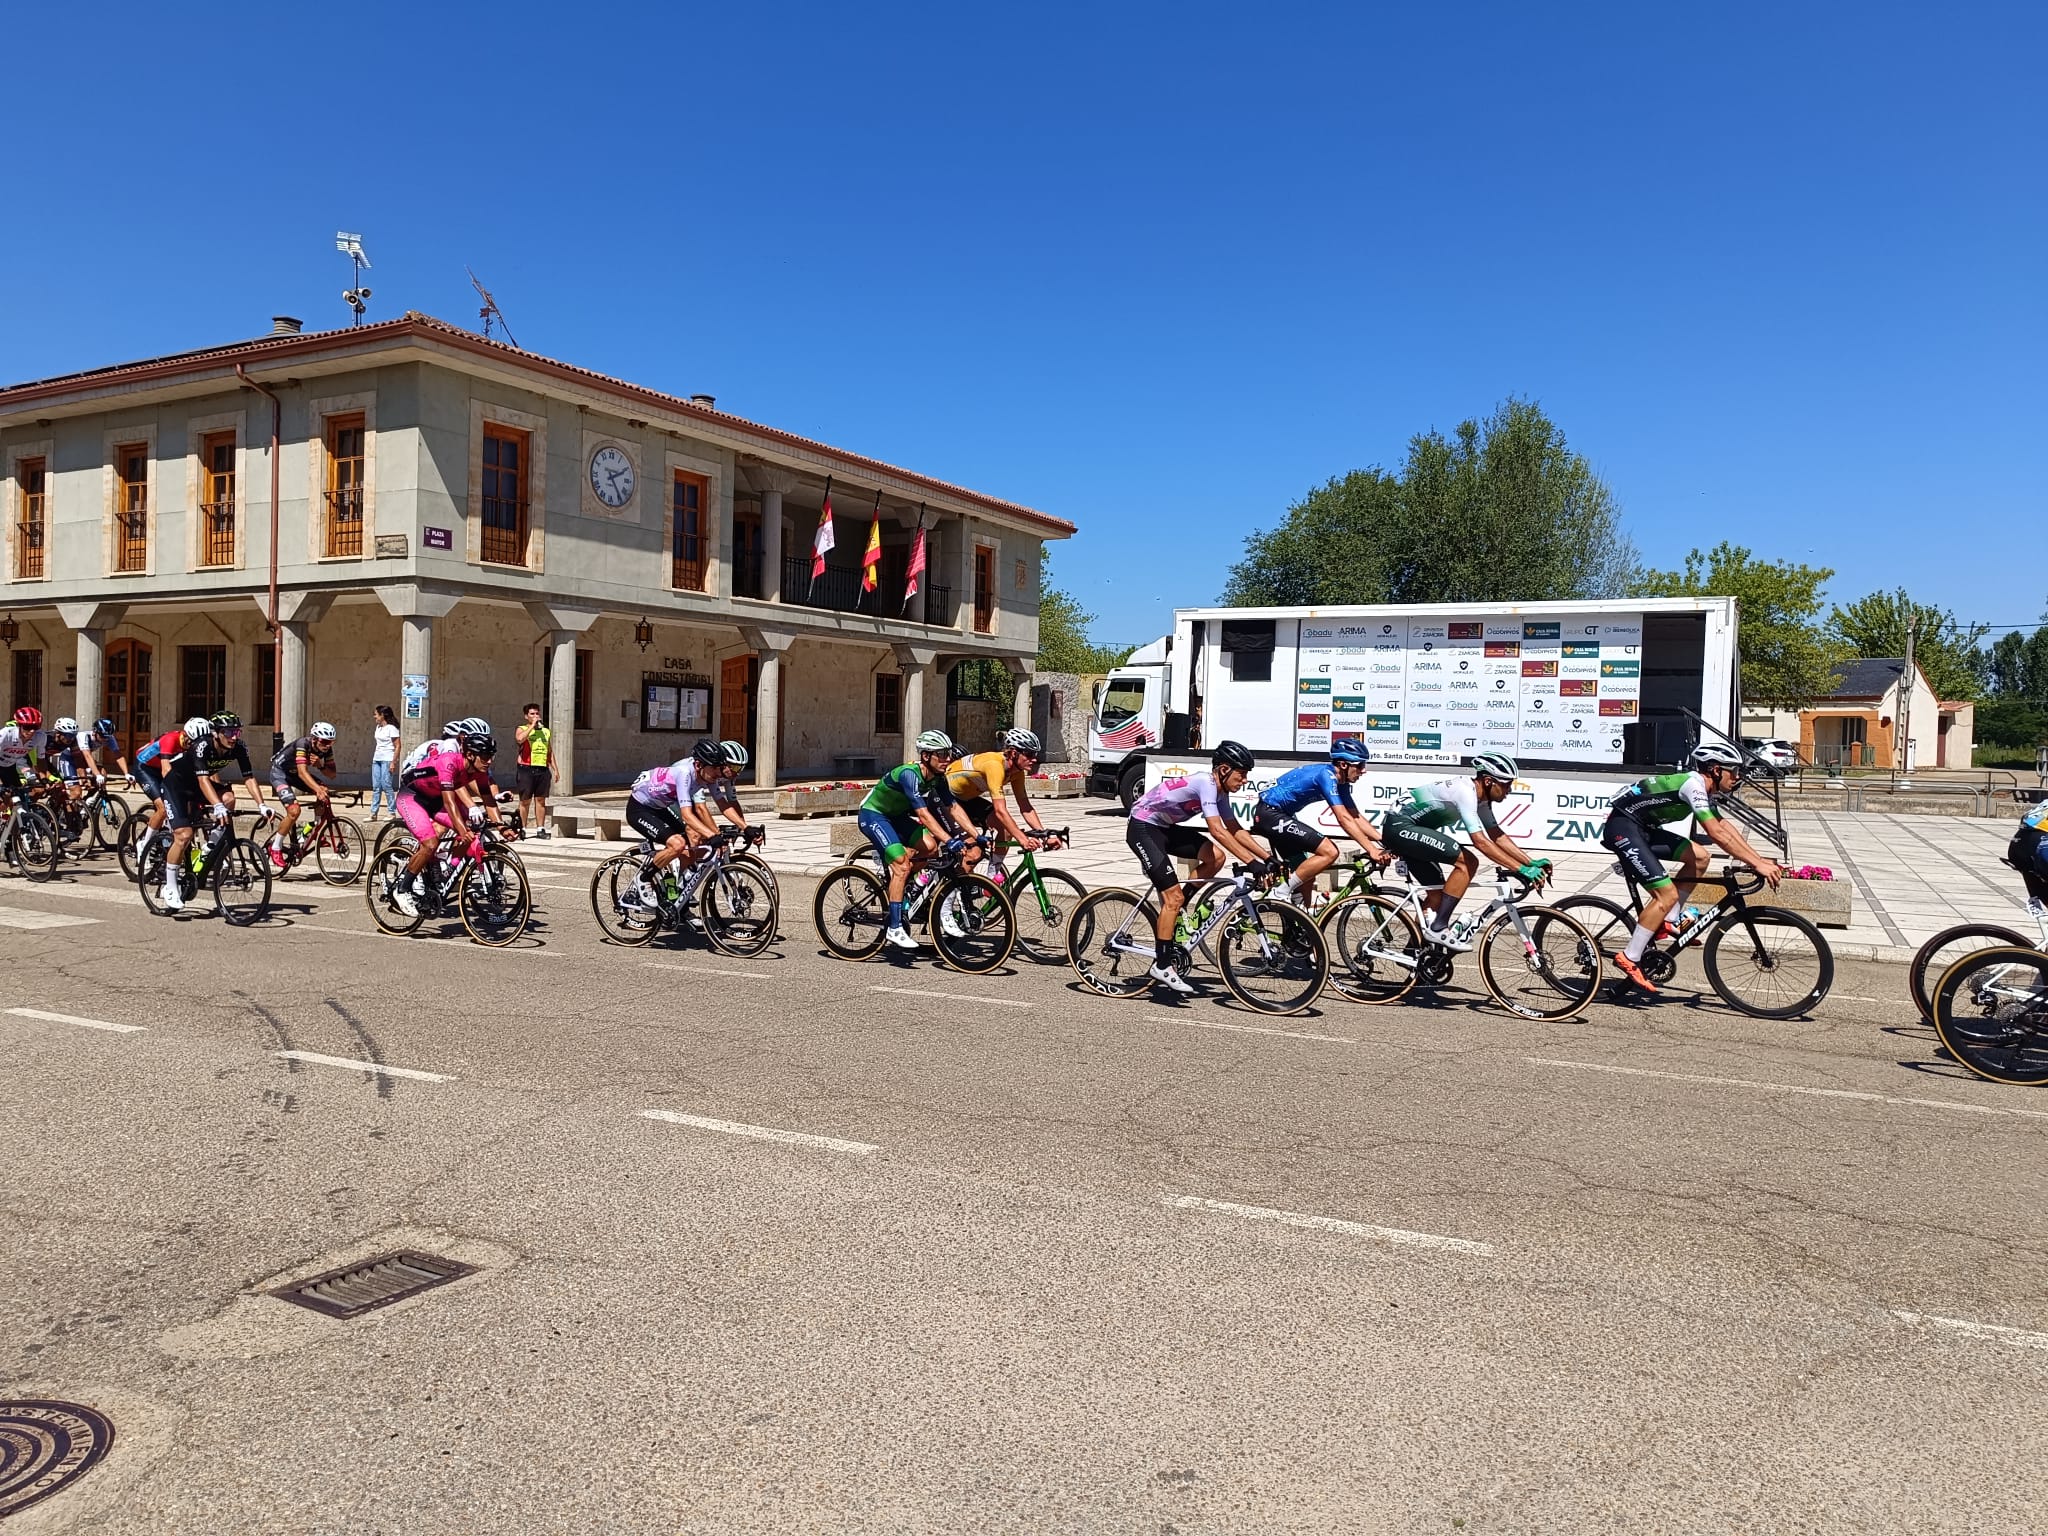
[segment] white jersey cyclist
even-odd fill
[[[1233,828],[1239,825],[1226,795],[1220,790],[1212,773],[1198,773],[1183,777],[1164,778],[1134,803],[1130,814],[1132,819],[1158,826],[1176,826],[1196,816],[1213,817]]]

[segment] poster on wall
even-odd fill
[[[1610,614],[1545,617],[1539,614],[1465,619],[1394,616],[1343,621],[1302,620],[1298,653],[1295,751],[1324,754],[1334,739],[1350,735],[1364,742],[1376,761],[1454,764],[1482,751],[1592,764],[1619,763],[1623,756],[1622,727],[1636,720],[1640,702],[1642,615]]]

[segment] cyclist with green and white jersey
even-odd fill
[[[1785,873],[1777,861],[1760,855],[1713,803],[1712,796],[1729,794],[1740,784],[1745,759],[1739,749],[1719,742],[1703,742],[1690,753],[1686,771],[1642,779],[1613,798],[1601,841],[1648,893],[1637,924],[1616,964],[1621,973],[1649,993],[1659,990],[1641,973],[1640,962],[1647,949],[1666,929],[1666,921],[1706,872],[1711,846],[1718,845],[1733,858],[1756,868],[1774,889]],[[1665,871],[1662,859],[1681,855],[1682,859],[1677,881]],[[1695,823],[1690,838],[1673,830],[1673,825],[1690,817]]]
[[[935,854],[942,843],[954,834],[940,818],[942,812],[950,816],[961,836],[973,841],[976,830],[950,789],[947,769],[962,754],[946,733],[932,729],[915,738],[916,760],[890,770],[879,779],[860,806],[856,822],[886,864],[888,879],[888,926],[884,941],[893,947],[916,950],[918,944],[905,927],[905,894],[915,853]]]
[[[1417,786],[1385,816],[1380,833],[1382,846],[1405,861],[1413,879],[1431,890],[1424,903],[1432,918],[1423,928],[1424,938],[1448,950],[1468,951],[1472,944],[1450,930],[1451,916],[1478,869],[1480,855],[1536,884],[1548,876],[1550,860],[1530,858],[1497,823],[1492,807],[1508,796],[1519,769],[1505,754],[1485,753],[1472,760],[1473,777]],[[1460,846],[1458,831],[1470,836],[1471,847]]]

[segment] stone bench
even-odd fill
[[[593,834],[599,840],[617,841],[623,838],[628,830],[621,812],[583,808],[551,808],[548,819],[550,830],[555,837],[583,837],[586,824],[590,826]]]
[[[837,771],[848,776],[864,776],[873,774],[878,760],[874,753],[843,752],[832,754],[832,760]]]

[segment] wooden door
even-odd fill
[[[726,659],[721,665],[718,711],[720,739],[741,741],[752,755],[754,750],[753,717],[754,657],[749,654]]]
[[[104,675],[106,716],[112,719],[118,736],[131,762],[136,751],[154,735],[152,707],[153,653],[148,643],[137,640],[118,640],[107,646]]]

